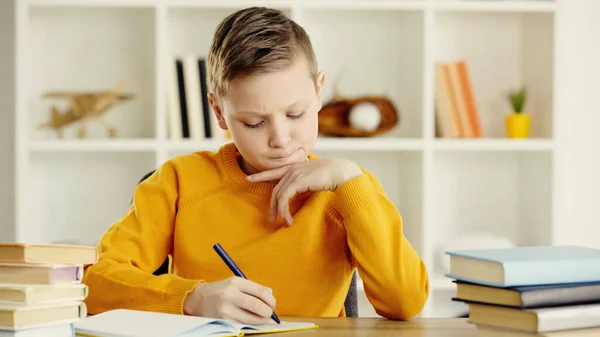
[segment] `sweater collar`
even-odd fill
[[[246,180],[247,174],[243,172],[239,164],[239,160],[241,155],[233,142],[223,145],[220,150],[221,158],[227,175],[234,183],[251,192],[261,195],[270,195],[276,185],[276,184],[268,182],[249,182]],[[309,160],[316,160],[319,158],[311,154],[309,156]]]

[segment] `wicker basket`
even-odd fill
[[[399,121],[398,111],[391,101],[385,97],[377,96],[366,96],[354,99],[346,98],[338,98],[326,104],[319,112],[319,133],[326,136],[339,137],[368,137],[375,136],[390,131],[396,126]],[[378,128],[372,131],[359,130],[351,126],[349,120],[349,113],[356,104],[367,102],[375,104],[381,113],[381,122]]]

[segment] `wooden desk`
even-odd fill
[[[314,329],[303,331],[292,332],[284,335],[288,335],[296,337],[361,337],[365,336],[374,337],[380,336],[385,337],[391,336],[408,337],[476,337],[478,334],[477,328],[473,325],[466,322],[465,318],[447,319],[439,319],[435,318],[427,319],[416,319],[408,321],[396,321],[377,318],[299,318],[281,317],[282,320],[289,321],[301,321],[312,322],[318,325],[319,329]]]

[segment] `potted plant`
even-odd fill
[[[524,107],[526,102],[527,94],[525,87],[519,89],[510,91],[507,94],[512,109],[512,113],[506,116],[505,123],[507,135],[510,138],[528,138],[531,121],[530,116],[524,112]]]

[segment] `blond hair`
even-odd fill
[[[236,77],[265,73],[284,69],[296,61],[299,57],[303,57],[307,64],[310,76],[316,81],[317,65],[316,57],[308,35],[303,28],[278,10],[262,7],[250,7],[231,14],[222,21],[217,28],[211,44],[207,60],[207,79],[209,90],[219,98],[227,95],[229,83]]]

